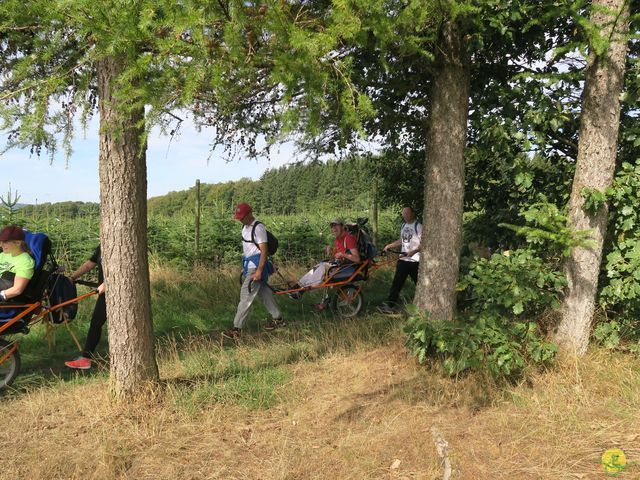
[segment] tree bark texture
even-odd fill
[[[607,49],[600,57],[592,51],[589,56],[582,102],[577,163],[569,204],[568,212],[570,225],[577,230],[591,230],[593,246],[586,248],[575,248],[565,263],[565,272],[569,283],[561,308],[561,319],[554,339],[569,353],[583,355],[587,349],[595,305],[602,253],[608,218],[608,206],[606,205],[593,215],[583,210],[584,198],[581,192],[584,187],[601,191],[611,186],[615,170],[620,112],[619,98],[623,85],[627,46],[626,34],[628,30],[629,6],[625,0],[597,0],[592,3],[593,11],[590,21],[598,26],[603,37],[611,39]]]
[[[121,399],[136,395],[159,377],[155,354],[150,301],[150,287],[147,248],[147,227],[146,142],[144,138],[144,106],[127,104],[117,97],[117,79],[125,67],[125,59],[117,57],[108,57],[98,64],[98,84],[100,119],[100,147],[99,156],[102,256],[105,276],[108,319],[111,384],[116,398]]]
[[[464,153],[466,144],[469,95],[470,84],[469,59],[464,45],[463,34],[454,22],[449,22],[444,28],[439,41],[440,53],[440,66],[435,78],[431,97],[431,110],[427,138],[427,148],[425,168],[423,227],[419,275],[414,302],[419,307],[429,312],[433,318],[452,320],[456,311],[456,288],[459,272],[459,258],[462,234],[462,222],[464,191]]]

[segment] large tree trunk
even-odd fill
[[[464,152],[466,144],[469,94],[470,84],[469,60],[464,44],[462,33],[456,23],[450,22],[444,27],[440,40],[441,64],[435,79],[431,101],[431,110],[428,134],[425,172],[424,219],[421,246],[421,258],[418,282],[414,301],[417,306],[428,311],[433,318],[450,320],[454,317],[456,309],[456,287],[459,271],[459,258],[461,243],[464,188]]]
[[[603,191],[612,184],[615,169],[620,110],[619,96],[623,85],[627,46],[626,33],[628,29],[629,5],[625,0],[598,0],[593,2],[591,21],[602,30],[600,34],[605,39],[610,38],[610,43],[606,51],[599,56],[592,50],[588,61],[582,107],[577,163],[569,204],[569,221],[574,230],[592,230],[593,245],[589,248],[575,248],[566,262],[565,271],[568,281],[568,289],[562,305],[562,317],[556,333],[556,341],[569,352],[580,355],[586,353],[597,292],[598,279],[609,210],[606,205],[594,214],[583,211],[584,199],[580,191],[585,188]]]
[[[155,357],[150,302],[150,288],[147,251],[146,144],[144,137],[144,105],[125,104],[117,95],[118,90],[116,80],[126,66],[123,58],[110,57],[101,61],[98,66],[98,85],[100,116],[100,150],[99,155],[101,218],[101,240],[106,286],[106,300],[108,316],[109,344],[112,388],[117,398],[127,398],[140,392],[151,382],[159,378]]]

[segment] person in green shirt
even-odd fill
[[[6,301],[19,295],[24,291],[29,281],[33,276],[35,263],[33,258],[26,251],[25,234],[23,229],[14,225],[6,227],[0,231],[0,245],[2,249],[2,253],[0,253],[0,301]]]

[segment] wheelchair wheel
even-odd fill
[[[12,352],[12,353],[0,366],[0,389],[10,386],[12,384],[19,372],[21,364],[20,356],[17,349]],[[1,339],[0,340],[0,359],[12,348],[13,344]]]
[[[332,307],[334,312],[344,318],[348,318],[356,316],[361,310],[363,303],[363,297],[361,291],[354,285],[349,284],[341,287],[336,288],[336,292],[333,298]]]

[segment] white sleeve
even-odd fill
[[[420,239],[421,239],[423,228],[421,223],[417,223],[417,234]]]
[[[267,243],[267,231],[265,225],[261,223],[256,226],[255,231],[255,242],[258,244]]]

